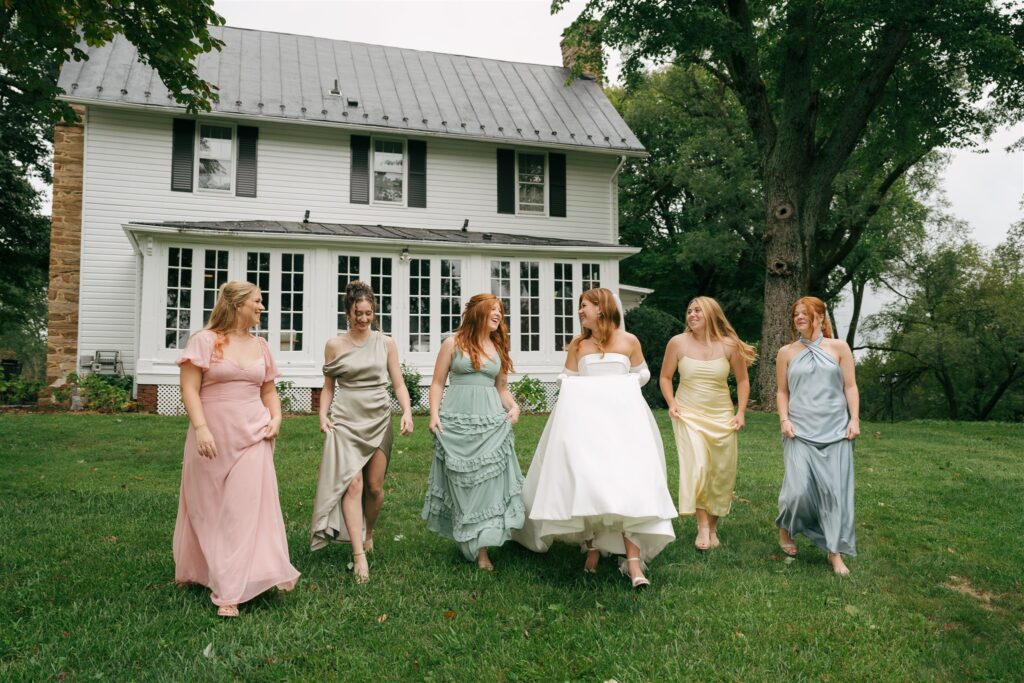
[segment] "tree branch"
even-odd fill
[[[745,111],[759,149],[763,166],[775,144],[776,126],[772,116],[766,88],[759,65],[753,26],[746,0],[725,0],[726,13],[736,26],[738,43],[734,48],[728,50],[724,57],[732,82],[732,87]]]

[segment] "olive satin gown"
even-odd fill
[[[323,375],[334,378],[335,388],[329,416],[334,429],[326,435],[313,511],[310,545],[314,552],[332,542],[350,542],[341,505],[342,498],[349,485],[379,448],[389,460],[393,442],[392,415],[387,385],[388,381],[387,363],[388,353],[385,334],[374,330],[363,345],[354,346],[323,366]]]

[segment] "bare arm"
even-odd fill
[[[673,391],[673,379],[678,367],[680,339],[677,335],[671,339],[666,346],[659,377],[659,385],[664,399],[668,407],[669,415],[674,418],[680,418]]]
[[[734,341],[726,346],[730,364],[737,386],[737,403],[736,414],[733,420],[733,426],[737,431],[745,427],[745,413],[750,393],[750,385],[748,373],[748,365]]]
[[[517,403],[509,388],[508,377],[506,373],[500,371],[495,380],[495,384],[502,406],[506,409],[508,420],[515,425],[519,418],[520,411]]]
[[[860,434],[859,411],[859,393],[856,382],[855,371],[855,361],[851,350],[847,343],[841,340],[837,343],[840,353],[840,368],[842,372],[844,383],[844,392],[850,417],[846,437],[851,440],[856,439]]]
[[[787,373],[789,360],[788,345],[779,350],[776,361],[777,385],[777,394],[776,399],[777,409],[780,420],[780,426],[783,436],[790,438],[795,438],[795,432],[792,423],[789,419],[789,391]]]
[[[413,422],[410,396],[402,374],[397,350],[397,346],[392,337],[385,337],[388,351],[387,367],[394,391],[402,411],[402,417],[400,423],[400,434],[409,435],[413,430]]]
[[[189,362],[184,362],[180,367],[180,389],[183,404],[195,432],[199,455],[212,459],[217,456],[216,447],[212,434],[208,428],[204,411],[199,394],[202,381],[202,369]]]
[[[279,433],[282,420],[282,413],[280,399],[277,391],[275,382],[271,380],[263,383],[261,387],[261,400],[271,413],[271,421],[264,438],[267,439],[275,439]]]
[[[437,357],[428,396],[430,413],[429,430],[433,433],[438,433],[442,430],[439,415],[440,406],[444,391],[445,383],[451,367],[451,360],[455,345],[455,339],[453,335],[445,340],[442,344]]]
[[[334,428],[329,418],[329,412],[333,400],[335,388],[335,383],[334,378],[325,375],[324,380],[324,384],[321,390],[319,408],[320,430],[325,433],[331,432]],[[328,341],[325,345],[325,365],[331,362],[337,357],[339,345],[336,338]]]
[[[578,373],[578,352],[579,344],[576,342],[572,342],[566,349],[566,358],[564,368],[569,371],[574,373]]]

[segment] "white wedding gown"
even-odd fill
[[[547,422],[527,474],[522,493],[528,514],[524,528],[513,532],[513,540],[536,552],[546,552],[554,540],[575,543],[590,541],[594,547],[608,554],[626,554],[622,534],[639,547],[641,559],[646,563],[675,538],[672,522],[678,515],[668,489],[663,444],[656,422],[642,395],[636,377],[629,374],[630,360],[625,354],[588,354],[579,359],[579,375],[562,380],[558,401]]]

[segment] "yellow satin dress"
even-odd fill
[[[698,508],[719,518],[730,513],[736,476],[737,454],[737,432],[729,425],[735,413],[727,382],[730,366],[726,357],[705,361],[683,356],[678,362],[679,384],[675,397],[676,405],[683,418],[672,420],[679,461],[679,515],[693,515]]]

